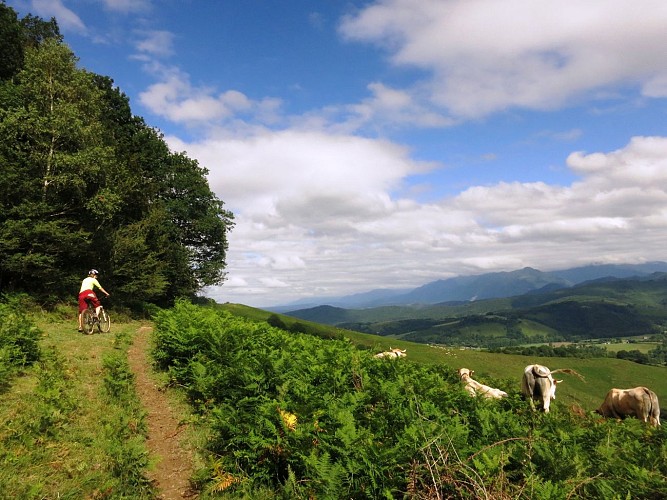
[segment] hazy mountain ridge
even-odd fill
[[[509,272],[498,272],[436,280],[411,290],[379,289],[339,297],[313,298],[281,306],[264,308],[276,312],[290,313],[325,305],[346,309],[361,309],[387,306],[426,305],[460,301],[464,302],[484,299],[501,298],[571,287],[588,281],[606,278],[614,279],[647,276],[655,272],[667,272],[667,262],[660,261],[641,264],[612,264],[584,266],[556,271],[544,272],[529,267]]]
[[[376,308],[346,309],[329,306],[321,306],[287,313],[292,317],[361,332],[396,337],[417,342],[493,347],[531,342],[544,342],[661,334],[667,327],[667,272],[656,272],[649,275],[620,278],[606,277],[588,281],[569,287],[554,287],[549,285],[522,295],[462,302],[446,302],[430,305],[385,306]]]

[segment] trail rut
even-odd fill
[[[158,388],[150,375],[152,364],[148,353],[151,327],[141,327],[137,332],[128,351],[128,362],[136,378],[136,390],[143,406],[147,412],[146,418],[148,431],[147,446],[152,459],[157,461],[156,466],[149,472],[149,476],[159,491],[159,498],[166,500],[177,500],[197,498],[197,493],[192,490],[189,479],[192,473],[193,454],[182,441],[184,427],[177,417],[165,393]]]

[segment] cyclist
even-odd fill
[[[97,279],[99,272],[95,269],[91,269],[88,274],[88,276],[82,282],[80,292],[78,298],[79,305],[78,324],[78,331],[83,332],[82,317],[82,313],[87,307],[87,300],[91,301],[95,309],[96,316],[98,315],[101,308],[101,304],[94,291],[95,286],[108,297],[109,293],[101,286]]]

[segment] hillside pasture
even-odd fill
[[[620,351],[626,351],[637,350],[645,354],[662,344],[655,342],[622,342],[620,343],[615,343],[601,344],[600,346],[604,348],[608,351],[612,353],[616,353]]]
[[[445,365],[455,372],[458,368],[465,367],[474,370],[476,379],[486,383],[493,379],[496,386],[510,393],[519,393],[521,377],[525,366],[535,363],[542,364],[552,369],[569,368],[582,375],[584,381],[565,373],[560,378],[566,381],[559,385],[555,407],[576,404],[586,411],[593,411],[599,406],[608,390],[613,387],[626,388],[644,385],[654,390],[667,409],[667,367],[641,365],[630,361],[611,358],[582,359],[576,358],[552,358],[490,353],[482,350],[447,346],[436,346],[352,331],[280,315],[281,319],[289,326],[298,322],[306,327],[308,333],[326,338],[346,338],[360,348],[380,352],[393,347],[407,350],[407,357],[401,361],[429,364]],[[240,305],[225,304],[221,307],[235,314],[255,320],[266,320],[271,313]],[[621,345],[631,348],[640,344],[610,344],[604,347]]]

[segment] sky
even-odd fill
[[[334,297],[384,288],[410,289],[437,279],[532,267],[545,271],[598,263],[636,263],[666,259],[667,233],[667,3],[663,0],[261,0],[5,0],[21,17],[29,13],[48,19],[55,17],[81,68],[107,76],[128,96],[133,113],[161,131],[173,152],[184,152],[208,170],[209,185],[236,219],[229,237],[226,282],[204,292],[214,300],[265,307],[313,298]]]

